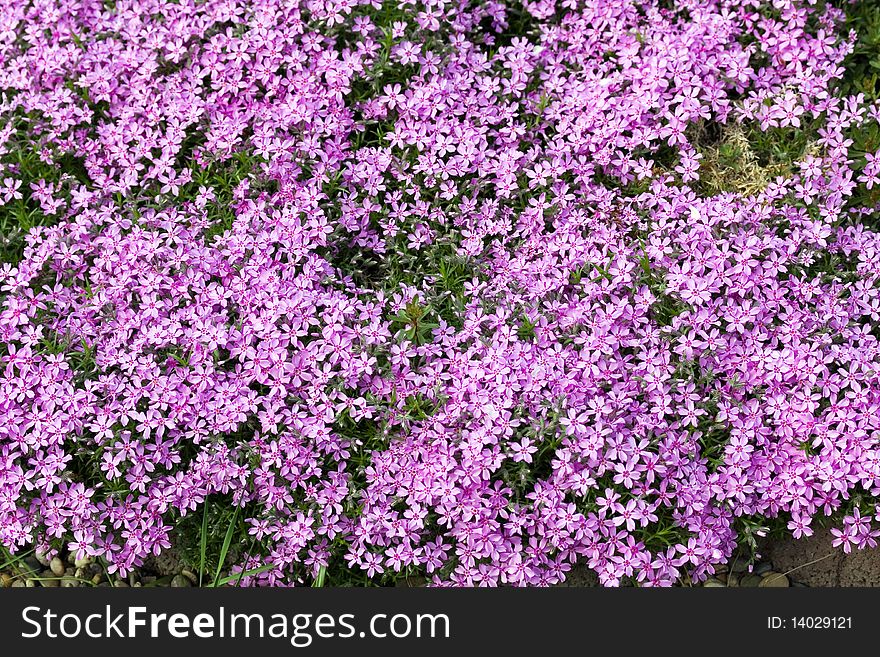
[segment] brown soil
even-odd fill
[[[789,573],[791,579],[811,587],[837,587],[880,586],[880,548],[861,550],[856,550],[846,555],[842,550],[831,546],[832,535],[828,529],[822,529],[809,538],[796,539],[790,538],[776,542],[765,550],[764,556],[773,563],[774,569],[783,573]]]

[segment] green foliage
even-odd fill
[[[228,569],[245,555],[251,538],[247,533],[247,526],[243,519],[247,514],[233,504],[231,496],[214,495],[207,498],[200,509],[200,513],[191,513],[176,519],[174,541],[176,549],[179,551],[182,565],[191,569],[196,573],[200,586],[219,586],[228,573]]]

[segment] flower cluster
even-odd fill
[[[29,227],[20,256],[0,269],[0,545],[93,555],[123,574],[170,546],[176,522],[213,499],[240,509],[252,545],[237,567],[245,584],[306,583],[322,566],[359,572],[376,581],[419,572],[438,585],[547,585],[562,582],[574,563],[587,564],[605,584],[671,585],[682,577],[705,578],[766,518],[783,518],[795,536],[810,535],[813,520],[880,493],[880,236],[864,218],[877,209],[856,201],[878,184],[878,154],[853,157],[850,133],[878,124],[879,106],[836,91],[855,38],[842,32],[843,11],[811,0],[532,0],[523,2],[450,0],[7,0],[0,24],[0,211]],[[731,124],[806,140],[799,157],[759,192],[707,194],[701,184],[705,141]],[[844,549],[875,544],[874,509],[862,502],[835,535]]]

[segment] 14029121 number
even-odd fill
[[[852,618],[844,616],[835,617],[823,616],[796,616],[789,619],[791,629],[852,629]]]

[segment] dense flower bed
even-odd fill
[[[238,507],[251,535],[239,562],[245,584],[308,583],[321,566],[360,572],[377,582],[420,572],[439,585],[544,585],[560,582],[576,561],[596,570],[603,584],[670,585],[685,574],[703,579],[769,518],[782,517],[796,536],[809,535],[814,516],[849,511],[835,541],[846,549],[874,544],[873,503],[880,481],[880,242],[868,191],[880,184],[880,152],[854,158],[849,133],[878,123],[878,106],[835,91],[855,38],[842,30],[843,10],[812,0],[554,1],[362,0],[6,0],[0,21],[0,210],[29,228],[25,248],[0,271],[0,544],[14,550],[30,545],[97,556],[123,575],[169,545],[176,523],[208,501]],[[701,186],[701,140],[736,124],[795,140],[814,131],[794,166],[755,193],[706,193]]]

